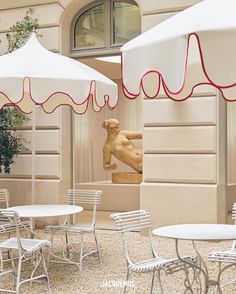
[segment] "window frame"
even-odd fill
[[[81,57],[102,56],[120,54],[120,47],[124,44],[117,43],[113,44],[113,10],[114,2],[119,2],[126,3],[138,6],[134,0],[100,0],[98,1],[94,1],[87,5],[82,9],[76,13],[73,19],[71,24],[70,53],[70,57],[77,58]],[[75,43],[75,28],[79,17],[83,15],[88,10],[104,3],[104,28],[105,26],[104,35],[104,46],[99,46],[78,48],[74,47]],[[141,14],[140,17],[141,19]]]

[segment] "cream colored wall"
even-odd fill
[[[154,226],[182,223],[193,223],[197,222],[210,223],[224,222],[226,215],[225,183],[226,141],[225,133],[226,127],[226,110],[225,103],[213,87],[204,86],[194,92],[193,96],[186,101],[177,103],[172,101],[162,92],[162,98],[158,100],[143,99],[143,116],[144,136],[143,140],[144,154],[144,170],[143,177],[144,181],[141,185],[141,207],[150,211],[152,216]],[[142,29],[145,31],[186,8],[199,2],[186,0],[178,1],[138,1],[142,10]]]
[[[65,190],[71,186],[71,110],[66,107],[59,107],[53,114],[47,115],[41,109],[37,109],[36,118],[36,183],[36,203],[54,203],[63,202],[63,197]],[[0,37],[1,41],[0,48],[0,54],[7,52],[7,44],[5,34],[9,31],[9,27],[25,16],[26,11],[30,8],[33,10],[33,17],[38,18],[40,29],[38,30],[43,36],[40,40],[45,47],[55,52],[61,52],[60,27],[60,21],[65,9],[69,2],[65,0],[60,1],[40,0],[28,0],[8,1],[2,0],[0,3]],[[9,189],[12,197],[11,205],[31,203],[31,181],[32,169],[31,165],[32,161],[31,150],[31,133],[32,120],[29,120],[19,132],[27,141],[26,145],[28,150],[19,156],[12,168],[12,172],[9,176],[1,175],[0,180],[0,187],[5,187]]]
[[[234,103],[228,103],[227,108],[227,144],[228,166],[228,210],[231,210],[232,208],[233,203],[236,202],[236,192],[235,194],[236,188],[236,138],[236,104]]]

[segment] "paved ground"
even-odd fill
[[[85,294],[89,293],[94,294],[99,293],[103,294],[110,293],[123,293],[122,284],[126,276],[126,265],[123,253],[121,237],[117,232],[107,231],[98,231],[98,240],[100,247],[102,262],[100,265],[96,256],[89,256],[84,261],[84,269],[82,274],[76,266],[51,263],[49,266],[49,271],[52,294]],[[138,233],[130,233],[128,237],[135,260],[150,258],[147,237],[143,236],[140,237]],[[142,275],[134,274],[130,278],[130,286],[127,290],[127,294],[144,294],[149,292],[151,281],[151,274],[146,274]],[[162,274],[162,278],[165,290],[171,293],[184,293],[184,289],[183,285],[184,277],[183,273],[177,273],[179,274],[169,275]],[[159,255],[170,258],[175,256],[174,242],[170,240],[154,238],[155,244],[158,250]],[[206,243],[200,242],[196,244],[205,258],[210,251],[220,249],[220,250],[230,248],[231,242]],[[25,293],[30,294],[36,294],[47,293],[46,288],[41,282],[36,282],[31,287],[26,283],[22,288],[21,294]],[[192,247],[190,242],[182,241],[181,246],[181,250],[184,255],[193,253]],[[74,236],[70,239],[73,244],[72,248],[75,257],[78,261],[79,246],[75,244],[79,241],[79,237]],[[235,275],[235,271],[229,269],[222,278],[223,282],[231,278]],[[214,277],[217,272],[217,265],[209,262],[210,275]],[[223,294],[231,294],[236,293],[236,286],[230,286],[223,290]],[[12,280],[5,277],[1,279],[0,287],[4,287],[11,284]],[[56,238],[56,248],[61,250],[62,244],[61,238]],[[86,248],[92,247],[91,237],[88,234]],[[49,237],[41,231],[37,231],[37,236],[41,238]],[[158,293],[158,284],[156,280],[155,287],[155,293]],[[24,275],[28,273],[25,270]]]

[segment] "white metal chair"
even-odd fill
[[[0,189],[0,209],[3,208],[9,208],[10,198],[10,194],[8,189]],[[24,221],[25,222],[22,222],[21,230],[23,227],[24,231],[26,228],[29,229],[30,229],[30,222],[28,221]],[[1,259],[2,265],[3,267],[3,261],[8,261],[10,257],[9,254],[9,250],[8,250],[3,253],[2,251],[2,254],[7,254],[6,258],[2,259],[4,258]],[[11,234],[9,231],[9,239]]]
[[[53,242],[54,235],[57,233],[64,233],[66,240],[67,262],[69,263],[78,265],[82,271],[83,259],[87,256],[94,253],[98,253],[99,261],[101,262],[97,239],[95,231],[96,218],[96,214],[97,206],[101,201],[102,191],[98,190],[87,190],[75,189],[71,189],[66,192],[65,199],[66,204],[86,206],[87,209],[92,209],[92,218],[90,223],[84,225],[80,224],[70,224],[47,226],[45,229],[46,232],[51,233],[50,241]],[[70,233],[75,233],[80,234],[80,260],[79,264],[69,258],[70,256],[69,251],[69,247],[68,234]],[[84,254],[84,237],[83,239],[85,233],[92,233],[94,237],[95,245],[95,249]],[[65,256],[63,251],[64,258],[61,260],[65,260]],[[58,258],[58,256],[54,256]],[[53,253],[50,254],[53,255]]]
[[[16,278],[16,286],[15,290],[5,289],[0,289],[0,292],[7,292],[14,293],[18,294],[20,290],[21,285],[27,282],[31,282],[37,279],[47,279],[48,289],[50,293],[50,288],[48,274],[43,251],[45,247],[50,247],[50,242],[46,240],[28,239],[20,238],[20,232],[24,227],[17,213],[13,211],[6,209],[0,209],[0,234],[3,235],[4,234],[15,233],[17,237],[8,238],[0,242],[0,255],[1,263],[0,274],[0,278],[7,274],[13,273]],[[25,279],[21,279],[22,263],[29,261],[32,260],[30,264],[34,266],[34,267],[29,278]],[[7,270],[3,268],[2,263],[2,250],[9,250],[11,259],[11,268]],[[18,259],[18,266],[16,271],[15,263],[13,257],[13,252],[16,252]],[[43,274],[35,276],[35,274],[38,269],[41,264],[43,269]]]
[[[151,289],[150,293],[153,293],[153,289],[155,273],[157,271],[157,275],[160,289],[160,293],[163,294],[163,289],[160,277],[160,271],[163,270],[168,274],[171,274],[181,270],[185,271],[186,274],[188,269],[183,262],[176,258],[168,259],[158,256],[154,249],[151,230],[152,225],[150,215],[147,211],[143,210],[133,211],[120,213],[111,215],[111,218],[115,221],[116,225],[118,231],[122,233],[122,237],[125,255],[126,260],[127,264],[127,273],[126,280],[124,288],[124,293],[125,293],[128,282],[129,277],[132,272],[142,273],[151,272],[154,274],[152,276]],[[140,231],[147,228],[149,235],[150,247],[152,255],[151,259],[140,261],[135,263],[131,260],[129,248],[126,236],[126,232]],[[196,258],[188,256],[189,257],[183,257],[183,259],[190,263],[196,262]],[[133,247],[136,244],[132,244]]]
[[[0,189],[0,207],[3,208],[7,208],[9,207],[10,197],[9,191],[6,189]]]
[[[236,264],[236,241],[235,239],[232,243],[232,247],[225,251],[215,251],[211,252],[208,256],[208,260],[214,262],[218,262],[218,269],[219,271],[218,276],[218,280],[220,280],[222,273],[233,264]],[[236,224],[236,203],[233,204],[232,213],[232,219],[234,220],[235,226]],[[236,283],[236,279],[233,280],[228,282],[220,286],[222,288],[232,283]],[[224,271],[221,270],[222,263],[226,263],[230,264],[222,270]]]

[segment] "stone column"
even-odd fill
[[[146,209],[151,212],[154,226],[159,226],[180,223],[223,223],[226,219],[226,194],[225,190],[226,176],[226,101],[211,87],[183,102],[175,102],[166,97],[156,100],[143,99],[143,114],[144,136],[143,140],[144,156],[144,170],[143,177],[144,181],[141,187],[141,208]]]

